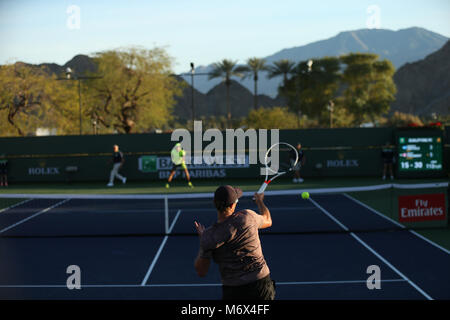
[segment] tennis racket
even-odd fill
[[[267,187],[272,181],[281,176],[294,170],[299,160],[298,152],[297,149],[290,144],[284,142],[280,142],[271,146],[267,151],[265,155],[264,161],[265,169],[265,179],[257,193],[263,193]],[[272,169],[272,165],[274,165],[274,161],[272,161],[276,159],[276,153],[278,153],[278,166],[274,166],[279,170]]]

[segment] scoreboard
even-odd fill
[[[399,172],[434,172],[443,170],[443,157],[442,138],[439,136],[403,136],[399,135],[397,143],[398,147],[398,168]]]

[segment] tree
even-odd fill
[[[280,88],[286,87],[286,86],[288,79],[288,75],[294,72],[295,67],[295,63],[287,59],[283,59],[273,63],[273,66],[269,66],[268,69],[269,73],[268,74],[268,78],[271,79],[278,76],[283,76],[283,82]]]
[[[393,79],[395,69],[389,60],[378,61],[378,55],[374,54],[350,53],[339,58],[346,66],[342,76],[343,83],[345,87],[343,94],[344,104],[355,117],[355,124],[359,125],[366,121],[374,122],[389,111],[390,105],[395,99],[396,88]]]
[[[227,60],[229,59],[225,59],[220,62],[213,64],[213,69],[209,75],[209,79],[219,78],[223,78],[226,86],[227,120],[227,127],[230,127],[231,123],[231,116],[230,97],[230,93],[231,77],[234,76],[241,77],[242,75],[236,68],[237,61]]]
[[[170,76],[171,59],[162,48],[157,48],[150,50],[138,48],[129,48],[125,49],[106,51],[96,54],[94,60],[98,66],[98,72],[103,78],[85,82],[89,85],[87,97],[89,107],[84,112],[98,123],[107,128],[112,128],[122,133],[144,132],[154,128],[160,128],[166,126],[171,118],[171,112],[175,102],[174,97],[181,94],[181,83],[174,78]]]
[[[243,79],[244,78],[253,76],[254,84],[254,109],[258,109],[258,92],[257,88],[258,78],[259,72],[268,70],[266,65],[266,61],[264,59],[260,59],[255,57],[254,58],[250,58],[247,60],[247,64],[246,66],[242,66],[237,68],[236,71],[244,73]]]
[[[280,90],[287,99],[290,110],[298,114],[302,113],[306,115],[310,118],[315,118],[323,122],[328,122],[329,118],[323,119],[323,113],[327,108],[329,101],[335,99],[339,87],[340,73],[340,63],[338,58],[332,57],[325,57],[325,58],[314,60],[313,62],[303,61],[298,64],[292,73],[293,75]]]
[[[17,63],[0,66],[0,120],[2,124],[0,127],[0,134],[4,136],[25,135],[34,135],[37,128],[43,127],[48,128],[56,128],[59,133],[68,134],[76,132],[76,123],[75,119],[76,111],[76,104],[72,101],[76,101],[77,93],[73,88],[65,83],[56,80],[56,76],[50,76],[45,69],[36,67],[29,66],[23,63]]]
[[[423,126],[424,124],[422,120],[417,116],[413,114],[404,113],[397,111],[394,112],[394,113],[387,118],[385,118],[381,119],[381,124],[385,126],[396,127],[417,126]]]
[[[344,100],[342,97],[336,97],[335,99],[331,100],[332,104],[332,109],[329,108],[330,103],[328,103],[326,108],[323,109],[319,118],[321,127],[327,126],[331,127],[331,122],[333,128],[346,127],[350,127],[354,124],[355,119],[354,115],[346,108]]]
[[[284,107],[275,107],[271,108],[262,108],[251,110],[249,114],[245,120],[244,118],[242,125],[243,125],[249,128],[260,129],[293,129],[298,128],[297,123],[296,117],[288,108]]]

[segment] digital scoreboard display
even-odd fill
[[[437,136],[398,136],[398,170],[401,172],[415,172],[443,171],[443,159],[442,138]]]

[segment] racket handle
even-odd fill
[[[268,185],[267,181],[266,183],[265,181],[261,186],[259,190],[256,192],[260,194],[264,192]]]
[[[268,183],[266,182],[264,182],[261,186],[257,192],[259,194],[263,193],[267,187]],[[252,200],[255,201],[255,197],[253,197]]]

